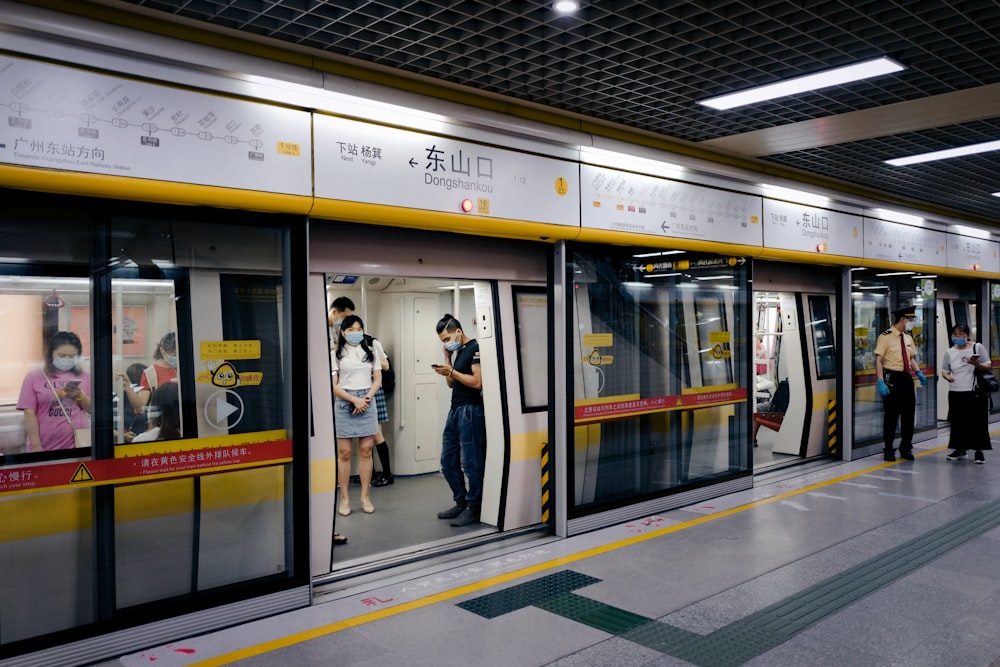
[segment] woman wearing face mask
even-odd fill
[[[336,349],[331,354],[332,380],[335,403],[334,417],[338,448],[338,480],[340,491],[338,514],[346,516],[352,512],[348,495],[353,439],[357,437],[359,444],[359,473],[361,484],[361,507],[363,512],[371,514],[374,510],[369,495],[373,467],[372,454],[374,437],[378,430],[377,412],[373,399],[381,384],[381,367],[377,356],[365,340],[363,321],[357,315],[349,315],[344,318],[339,331]]]
[[[948,402],[949,408],[948,419],[951,425],[949,445],[954,450],[947,455],[947,460],[954,461],[965,457],[968,449],[975,450],[974,461],[978,464],[986,463],[983,451],[992,449],[988,427],[988,394],[974,391],[976,372],[989,369],[991,364],[989,356],[982,344],[972,342],[970,328],[963,323],[954,327],[951,333],[952,347],[946,351],[943,358],[941,375],[949,384]]]
[[[31,372],[24,379],[16,407],[23,412],[27,436],[26,443],[28,452],[48,451],[73,448],[77,445],[75,431],[79,430],[89,434],[89,414],[92,408],[90,396],[91,386],[91,376],[79,366],[82,345],[77,335],[71,332],[57,332],[46,345],[44,366]]]
[[[149,401],[152,391],[165,383],[178,383],[178,362],[176,338],[176,334],[171,332],[164,335],[160,340],[154,356],[154,363],[145,369],[140,379],[138,391],[134,390],[125,374],[119,374],[123,381],[123,389],[130,403],[135,410],[140,410],[146,406]]]

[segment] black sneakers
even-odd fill
[[[469,525],[480,522],[480,513],[479,508],[469,505],[449,524],[454,527],[460,527]]]
[[[980,450],[976,450],[974,457],[974,462],[977,464],[985,464],[985,458],[983,452]]]
[[[946,456],[946,460],[951,461],[958,460],[967,456],[966,450],[955,449]]]
[[[461,502],[449,509],[440,512],[436,515],[440,519],[454,519],[460,515],[466,510],[467,506],[466,502]]]
[[[915,460],[912,450],[900,450],[900,457],[905,460],[911,461]]]

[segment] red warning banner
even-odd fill
[[[130,457],[33,465],[0,469],[0,494],[22,493],[46,489],[77,488],[188,476],[213,472],[221,472],[291,462],[292,444],[290,440],[278,440],[162,453],[146,453]]]
[[[579,424],[633,417],[651,413],[718,406],[745,401],[748,391],[744,388],[721,387],[717,389],[708,389],[678,395],[640,398],[630,397],[620,400],[610,400],[579,405],[575,406],[575,423]]]

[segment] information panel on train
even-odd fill
[[[863,252],[863,220],[861,216],[805,205],[763,198],[763,223],[764,243],[766,247],[861,258]]]
[[[761,197],[726,191],[590,165],[581,164],[582,224],[585,228],[638,233],[664,237],[718,241],[762,247]]]
[[[0,143],[0,162],[6,164],[306,196],[311,196],[311,160],[310,113],[263,104],[199,93],[24,59],[0,55],[0,108],[5,116]]]
[[[572,226],[579,226],[579,177],[576,163],[531,155],[474,143],[316,114],[314,127],[316,141],[315,194],[320,198],[394,206]]]

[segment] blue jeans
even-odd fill
[[[462,405],[450,409],[443,434],[441,458],[442,472],[453,493],[453,499],[458,503],[463,501],[476,506],[481,505],[485,462],[486,436],[484,409],[482,405]],[[468,490],[466,486],[466,476],[468,480]]]

